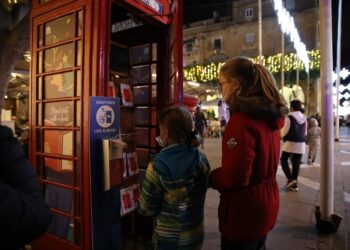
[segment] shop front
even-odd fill
[[[124,249],[128,238],[139,239],[143,237],[146,242],[151,230],[151,220],[139,217],[135,211],[142,174],[146,168],[148,162],[159,149],[155,141],[157,133],[157,113],[163,108],[176,103],[183,103],[182,83],[183,79],[182,66],[182,0],[33,0],[31,40],[30,107],[30,158],[38,173],[46,201],[55,215],[47,233],[33,244],[32,249]],[[121,153],[116,156],[112,153],[114,145],[123,145]],[[106,170],[118,180],[111,178],[106,187]],[[106,156],[115,169],[106,168]],[[108,132],[98,134],[99,130]],[[108,130],[103,124],[109,124]],[[117,157],[115,162],[111,157]]]

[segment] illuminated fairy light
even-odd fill
[[[187,81],[203,82],[214,81],[218,81],[218,77],[219,71],[222,66],[225,62],[220,62],[218,63],[212,63],[208,64],[200,65],[189,66],[184,68],[184,76]],[[284,54],[284,72],[288,73],[287,72],[299,70],[300,71],[305,70],[304,64],[300,61],[295,53]],[[275,55],[269,56],[263,56],[262,63],[267,69],[273,73],[281,73],[281,66],[282,54],[280,53]],[[310,61],[309,65],[309,69],[315,71],[320,71],[320,50],[312,50],[307,52]],[[254,63],[258,63],[258,57],[250,58]]]
[[[309,73],[309,60],[305,44],[301,41],[299,34],[295,26],[294,20],[292,16],[291,17],[289,13],[283,6],[282,0],[274,0],[274,8],[276,12],[278,18],[278,22],[283,33],[287,34],[292,42],[297,54],[298,58],[302,61],[305,66],[305,71]]]

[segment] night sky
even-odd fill
[[[184,24],[191,22],[207,19],[212,17],[214,11],[216,11],[222,16],[230,15],[231,9],[228,4],[233,0],[184,0]],[[343,0],[342,27],[342,50],[341,63],[342,67],[350,67],[350,29],[349,31],[350,23],[350,0]],[[335,66],[336,64],[337,27],[338,19],[338,0],[332,0],[332,9],[333,15],[332,19],[333,27],[333,62]]]

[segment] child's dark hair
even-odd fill
[[[185,107],[179,106],[171,106],[164,111],[159,114],[158,118],[159,124],[167,128],[168,132],[168,136],[172,143],[182,143],[195,147],[200,145],[200,141],[196,135],[196,133],[193,129],[193,121],[191,113]]]

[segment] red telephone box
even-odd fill
[[[32,244],[34,249],[122,249],[122,240],[125,228],[131,228],[134,234],[139,222],[131,212],[124,216],[120,215],[120,193],[122,189],[138,183],[140,179],[138,175],[125,177],[121,186],[108,193],[101,191],[99,180],[101,174],[99,168],[93,169],[91,161],[90,140],[90,96],[116,96],[122,99],[120,110],[120,126],[122,137],[127,144],[127,152],[136,157],[140,169],[145,169],[149,160],[158,149],[154,139],[157,134],[157,114],[160,109],[175,103],[183,103],[182,80],[182,0],[33,0],[31,40],[31,50],[32,62],[31,66],[30,117],[30,158],[38,173],[45,197],[54,214],[53,220],[46,234]]]

